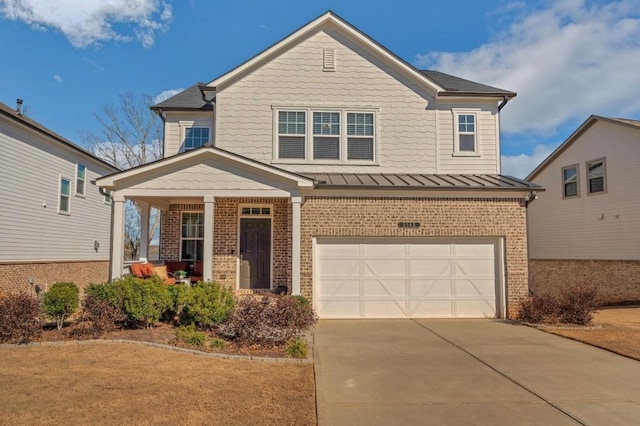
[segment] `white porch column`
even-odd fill
[[[148,260],[149,238],[150,204],[143,202],[139,202],[141,218],[140,239],[140,249],[139,256],[141,259],[143,258]]]
[[[204,196],[204,237],[203,260],[203,281],[211,281],[213,277],[213,263],[214,231],[215,198],[212,196]]]
[[[291,264],[292,270],[292,295],[300,295],[301,292],[300,287],[300,276],[301,254],[301,209],[302,197],[291,197],[292,209],[292,260]]]
[[[112,216],[112,239],[111,246],[110,269],[110,281],[121,277],[123,270],[124,246],[125,213],[125,198],[114,193]]]

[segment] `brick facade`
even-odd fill
[[[307,297],[312,297],[313,267],[312,238],[326,236],[419,237],[504,237],[505,249],[507,314],[510,319],[516,315],[521,301],[528,294],[528,278],[526,224],[526,210],[519,199],[439,199],[413,198],[307,197],[302,207],[301,276],[301,293]],[[398,228],[398,222],[421,222],[420,228],[404,229]]]
[[[45,291],[54,283],[66,281],[76,283],[82,290],[87,284],[107,282],[109,277],[109,261],[65,261],[63,262],[34,262],[12,263],[0,263],[0,292],[4,291],[9,292],[34,291],[30,283],[30,277]]]
[[[600,303],[605,304],[640,301],[640,261],[583,260],[563,260],[531,259],[529,263],[530,279],[530,285],[532,292],[557,292],[563,287],[584,284],[594,284],[598,286],[598,298]]]

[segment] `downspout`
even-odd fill
[[[503,99],[502,103],[498,106],[498,112],[500,112],[503,108],[507,104],[510,99],[508,96],[504,96]]]

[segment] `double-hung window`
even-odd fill
[[[606,192],[606,171],[605,158],[600,158],[602,159],[593,160],[586,163],[587,170],[588,176],[588,193],[590,194],[601,193]]]
[[[374,113],[355,113],[347,112],[347,160],[367,160],[372,161],[374,158]]]
[[[280,159],[306,159],[306,113],[303,111],[278,111],[278,150]]]
[[[574,165],[568,166],[562,168],[563,190],[563,198],[575,197],[579,196],[579,177],[578,164]]]
[[[204,213],[200,212],[182,212],[181,229],[181,260],[186,261],[190,261],[203,260],[204,236]]]
[[[75,196],[85,196],[86,178],[86,166],[78,163],[76,166],[76,179]]]
[[[455,152],[462,154],[470,154],[477,153],[477,131],[476,114],[463,112],[465,113],[459,113],[455,114],[456,120],[456,141]]]
[[[190,127],[185,129],[184,151],[186,151],[198,148],[203,146],[209,142],[210,136],[210,129],[207,127]]]
[[[65,214],[70,214],[70,202],[71,186],[71,180],[60,176],[59,188],[58,213]]]
[[[340,160],[340,113],[336,112],[313,112],[313,160]]]

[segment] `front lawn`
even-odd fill
[[[316,423],[313,366],[309,363],[279,363],[218,359],[129,344],[104,344],[89,343],[37,346],[0,346],[1,367],[0,373],[0,416],[2,423],[11,424],[285,424],[307,425]]]

